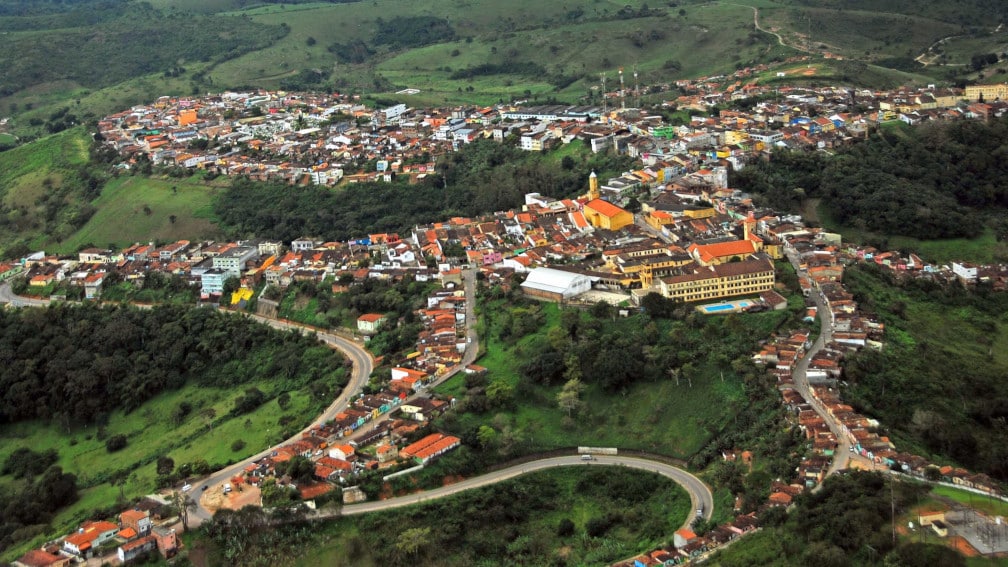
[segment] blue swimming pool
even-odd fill
[[[700,306],[700,310],[708,314],[736,311],[753,305],[752,301],[744,300],[740,300],[718,304],[712,304]]]

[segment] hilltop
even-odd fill
[[[520,98],[555,99],[570,102],[597,100],[602,72],[613,89],[621,67],[628,90],[639,84],[648,95],[684,77],[723,73],[762,63],[772,64],[806,52],[874,65],[875,71],[848,73],[850,80],[868,85],[996,79],[1007,65],[998,58],[1008,44],[1008,32],[996,24],[1004,19],[1004,6],[979,0],[957,3],[954,11],[939,2],[850,3],[808,6],[803,2],[683,2],[662,4],[631,1],[540,3],[524,0],[502,3],[485,0],[458,2],[383,0],[368,2],[268,2],[251,5],[235,0],[207,2],[151,2],[90,0],[25,7],[22,2],[0,1],[0,30],[7,46],[0,58],[4,88],[0,92],[0,115],[11,115],[10,131],[28,138],[165,94],[190,94],[241,87],[348,91],[381,101],[399,100],[410,104],[487,103]],[[42,71],[30,63],[44,59],[49,62]]]

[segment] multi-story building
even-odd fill
[[[664,297],[686,302],[710,300],[742,295],[751,295],[772,289],[775,281],[774,266],[768,258],[758,256],[747,260],[706,267],[698,266],[690,273],[663,278],[659,280],[660,291]]]
[[[256,247],[248,246],[239,246],[226,251],[217,256],[213,257],[212,262],[213,268],[222,270],[226,272],[228,277],[240,277],[248,261],[258,256],[258,251]]]

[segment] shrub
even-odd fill
[[[107,438],[105,445],[108,452],[111,453],[118,451],[126,447],[128,443],[125,435],[121,434],[117,434]]]

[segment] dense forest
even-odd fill
[[[1003,238],[1008,230],[1004,222],[1008,199],[1008,117],[986,123],[976,120],[929,123],[910,128],[884,128],[867,139],[840,150],[833,157],[823,153],[776,151],[768,162],[757,162],[736,173],[731,180],[736,187],[759,195],[767,205],[783,210],[797,211],[805,198],[821,198],[832,216],[841,224],[889,235],[902,235],[925,239],[975,237],[991,224]]]
[[[935,565],[960,567],[966,564],[962,556],[950,547],[920,543],[893,543],[892,512],[894,508],[897,516],[905,513],[914,505],[920,503],[929,490],[927,485],[891,481],[878,473],[854,473],[828,477],[819,492],[807,492],[796,498],[794,508],[772,508],[760,515],[763,529],[715,555],[709,563],[723,567],[738,567],[756,565],[780,567],[794,566],[842,567],[846,565],[924,567]]]
[[[862,308],[875,313],[886,325],[886,348],[880,352],[867,349],[857,354],[845,366],[845,377],[849,384],[843,398],[866,414],[881,421],[900,450],[933,456],[941,465],[950,460],[977,472],[985,472],[1002,481],[1008,481],[1008,430],[1004,425],[1008,415],[1008,384],[1003,380],[1008,370],[1008,359],[1004,358],[1008,337],[1005,315],[1008,311],[1008,295],[985,290],[967,291],[956,285],[947,287],[912,279],[899,286],[888,273],[870,264],[846,270],[844,281]]]
[[[160,392],[175,389],[190,381],[218,387],[235,386],[262,379],[282,381],[292,389],[319,381],[333,382],[326,390],[345,385],[344,358],[311,339],[291,333],[281,333],[241,317],[235,317],[205,309],[164,306],[146,310],[123,307],[72,306],[60,305],[48,308],[0,312],[0,423],[34,419],[52,420],[63,425],[99,421],[116,409],[131,411]]]
[[[521,206],[525,192],[535,192],[559,198],[571,196],[587,190],[587,177],[593,169],[602,177],[606,173],[618,174],[630,165],[629,158],[589,152],[566,156],[557,163],[550,156],[521,151],[512,145],[483,140],[465,146],[459,151],[446,156],[438,167],[438,173],[415,185],[404,182],[350,184],[334,190],[316,186],[294,187],[284,184],[260,184],[237,178],[214,205],[224,228],[236,236],[247,235],[289,241],[305,235],[315,236],[328,240],[344,240],[375,232],[406,232],[415,226],[459,215],[475,215]]]
[[[0,489],[0,551],[5,550],[14,543],[44,532],[56,511],[78,500],[78,489],[75,475],[63,472],[61,467],[52,465],[56,459],[56,454],[42,454],[25,450],[14,452],[3,464],[4,474],[11,472],[20,479],[17,483],[21,488],[15,488],[15,484],[5,484]]]

